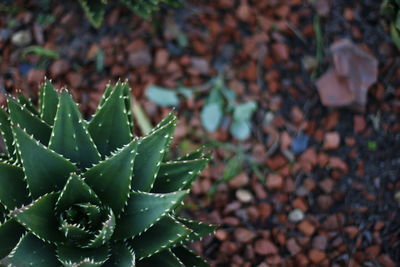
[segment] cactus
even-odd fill
[[[131,10],[138,15],[146,19],[150,18],[151,14],[156,10],[157,10],[160,4],[164,3],[175,7],[180,5],[180,0],[121,0],[119,1]],[[78,0],[83,9],[88,19],[93,26],[97,28],[100,27],[104,17],[107,4],[109,0]]]
[[[207,165],[208,157],[200,150],[172,161],[167,161],[167,154],[172,138],[177,119],[174,113],[170,114],[155,127],[148,135],[141,137],[134,136],[130,110],[130,90],[127,84],[118,82],[115,86],[108,86],[95,113],[89,121],[83,119],[73,97],[65,90],[59,94],[48,80],[40,87],[39,110],[21,94],[17,99],[8,96],[7,111],[0,109],[0,130],[3,137],[6,150],[0,161],[0,260],[0,265],[20,267],[31,266],[51,267],[58,266],[103,266],[107,267],[150,266],[208,266],[206,262],[187,248],[187,244],[213,232],[215,227],[181,217],[176,213],[193,182]]]

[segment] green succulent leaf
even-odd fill
[[[33,114],[36,116],[39,116],[39,113],[34,106],[30,99],[26,98],[22,93],[18,93],[18,95],[17,95],[19,103]]]
[[[57,247],[57,254],[58,258],[65,267],[94,267],[101,266],[108,260],[109,256],[109,248],[107,245],[97,248],[88,248],[86,249],[78,248],[66,245],[61,245]]]
[[[168,125],[172,122],[177,120],[176,116],[174,112],[171,112],[161,121],[152,129],[150,133],[152,133],[158,130],[163,127]]]
[[[0,238],[1,242],[0,251],[0,259],[4,258],[6,256],[15,248],[25,231],[25,228],[17,222],[13,218],[8,220],[1,224],[0,225]]]
[[[100,106],[95,115],[88,125],[88,130],[91,135],[96,146],[103,157],[108,155],[113,151],[128,143],[132,138],[131,128],[128,113],[125,104],[125,95],[124,97],[125,90],[128,86],[125,84],[118,83],[107,99],[104,104]]]
[[[138,153],[136,157],[133,171],[132,188],[134,190],[149,192],[153,185],[162,160],[166,152],[171,141],[176,124],[176,117],[174,116],[169,122],[141,139],[138,148]]]
[[[122,243],[114,243],[112,247],[111,257],[109,259],[103,266],[104,267],[134,267],[135,265],[135,255],[134,251],[124,244]]]
[[[29,192],[27,188],[27,185],[24,179],[24,174],[22,168],[12,165],[6,163],[0,162],[0,203],[4,205],[9,210],[16,208],[28,203],[29,199]]]
[[[103,221],[102,226],[100,229],[95,235],[95,236],[89,243],[86,247],[91,248],[95,248],[99,247],[103,245],[110,240],[114,232],[115,227],[116,223],[115,217],[113,211],[109,207],[108,212],[108,216],[104,222]]]
[[[183,224],[188,228],[192,230],[192,231],[187,237],[185,240],[187,242],[192,242],[196,240],[198,240],[207,235],[211,234],[215,232],[217,227],[215,225],[211,225],[206,223],[195,221],[185,218],[181,217],[177,217],[176,220]]]
[[[182,263],[183,261],[184,266],[188,266],[205,267],[209,267],[209,264],[206,262],[192,251],[183,246],[179,246],[172,248],[172,252],[179,258]]]
[[[183,156],[177,159],[179,160],[176,161],[183,161],[196,160],[205,158],[205,154],[203,148],[200,148]]]
[[[7,113],[2,109],[0,109],[0,129],[7,151],[8,155],[11,157],[16,155],[15,152],[15,147],[13,143],[14,141],[11,125],[11,122]]]
[[[181,262],[179,258],[174,255],[170,250],[162,250],[162,251],[150,257],[142,259],[142,260],[138,262],[137,267],[152,267],[156,266],[173,267],[196,266],[194,265],[185,265]]]
[[[100,106],[103,106],[106,101],[113,91],[114,91],[115,87],[116,86],[112,86],[109,82],[106,87],[103,93],[102,97],[98,106],[98,109],[102,107]]]
[[[130,131],[133,135],[134,131],[134,125],[132,115],[132,106],[131,102],[132,102],[131,94],[131,90],[128,84],[126,82],[124,88],[124,92],[125,110],[127,111],[128,119],[130,127]]]
[[[9,257],[4,260],[10,266],[31,266],[50,267],[59,266],[59,262],[57,259],[53,245],[45,243],[30,233],[28,233],[22,238],[15,249]]]
[[[46,80],[39,90],[39,99],[40,115],[42,119],[43,120],[50,125],[54,125],[54,120],[56,115],[59,98],[58,94],[54,88],[50,81]]]
[[[178,204],[182,201],[183,197],[187,196],[187,191],[179,191],[168,194],[156,194],[140,192],[132,192],[129,199],[123,216],[117,221],[117,225],[114,236],[115,239],[124,239],[133,237],[141,233],[153,225],[163,216],[174,208]]]
[[[28,186],[33,198],[39,197],[46,193],[61,190],[68,178],[70,173],[77,170],[76,166],[58,154],[44,146],[29,136],[21,129],[17,127],[13,128],[18,149],[21,157]]]
[[[84,175],[86,183],[95,191],[102,201],[105,204],[111,207],[117,216],[122,210],[128,198],[130,190],[134,161],[136,154],[137,144],[137,140],[133,140],[132,142],[104,161],[89,169]],[[118,179],[114,178],[118,177]]]
[[[91,233],[86,229],[80,225],[76,224],[71,224],[64,220],[63,219],[60,227],[60,231],[62,231],[69,242],[80,247],[82,247],[86,245],[87,244],[87,240],[91,240],[89,239],[92,238],[92,233]]]
[[[191,233],[191,230],[169,216],[163,216],[159,221],[146,231],[132,239],[127,241],[129,245],[134,249],[136,256],[139,260],[143,259],[170,247],[182,241],[185,237]]]
[[[199,175],[207,165],[208,160],[204,159],[197,160],[179,161],[169,162],[161,164],[158,174],[153,187],[152,192],[163,193],[189,189],[194,181]]]
[[[31,203],[31,204],[12,211],[11,216],[13,217],[21,224],[31,232],[41,239],[47,242],[59,242],[64,240],[62,234],[58,228],[58,221],[54,213],[55,205],[58,197],[58,193],[50,193],[43,196]]]
[[[74,204],[83,203],[90,203],[95,205],[99,205],[101,204],[100,200],[96,194],[79,176],[75,174],[71,174],[68,180],[60,194],[56,204],[56,210],[62,211],[68,208]]]
[[[13,98],[8,98],[8,106],[12,123],[14,125],[18,126],[23,129],[29,134],[34,136],[35,139],[40,141],[43,145],[47,145],[51,133],[51,129],[49,125],[48,125],[39,118],[33,114],[25,107],[24,107]]]
[[[81,5],[88,19],[94,27],[99,28],[103,20],[105,12],[106,4],[107,3],[101,0],[78,0]]]
[[[61,95],[52,133],[50,139],[49,148],[53,150],[74,162],[81,168],[86,168],[95,164],[100,160],[100,156],[86,128],[86,126],[82,118],[77,106],[68,92],[64,91]]]

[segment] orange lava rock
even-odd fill
[[[298,197],[293,201],[292,205],[294,205],[292,206],[305,212],[309,209],[307,208],[309,208],[307,203],[303,198],[299,197]]]
[[[315,249],[311,249],[308,254],[309,258],[312,262],[317,264],[322,262],[326,257],[326,254],[323,252],[319,250]]]
[[[43,81],[45,76],[45,70],[41,69],[32,69],[28,71],[27,79],[28,83],[34,84],[35,86],[39,85],[39,83]]]
[[[355,133],[361,133],[365,130],[366,126],[366,122],[364,118],[364,116],[360,115],[355,115],[353,118],[353,128]]]
[[[254,232],[242,227],[235,229],[234,235],[236,240],[242,243],[248,243],[252,241],[256,236],[256,235]]]
[[[278,189],[282,188],[283,184],[283,177],[277,174],[270,174],[267,176],[266,183],[267,188],[271,190]]]
[[[169,58],[169,54],[167,50],[165,49],[158,49],[155,55],[155,62],[154,64],[156,68],[162,68],[166,66],[168,62]]]
[[[338,157],[331,157],[329,160],[329,166],[334,169],[338,169],[344,172],[344,173],[348,173],[348,167],[346,163],[341,159]]]
[[[286,244],[287,248],[292,256],[293,256],[301,252],[301,247],[299,246],[294,238],[292,238],[288,240]]]
[[[344,230],[348,235],[351,239],[354,239],[357,235],[359,231],[358,227],[354,226],[346,226]]]
[[[365,251],[365,255],[370,259],[376,259],[377,255],[378,256],[380,252],[380,246],[378,245],[372,245],[374,246],[369,246]]]
[[[297,227],[304,235],[308,236],[312,236],[316,229],[316,228],[312,223],[307,220],[303,220],[305,221],[300,222]]]
[[[222,229],[219,229],[215,232],[215,236],[218,240],[223,241],[227,240],[227,239],[229,236],[228,232]]]
[[[230,179],[229,183],[228,183],[231,188],[237,189],[243,187],[248,184],[249,180],[249,178],[246,172],[242,172],[231,180]]]
[[[340,144],[340,137],[339,133],[335,132],[325,133],[324,139],[323,148],[327,150],[333,150],[338,148]]]
[[[262,255],[266,255],[277,254],[278,252],[278,250],[276,246],[271,242],[267,240],[262,239],[255,241],[254,249],[256,253]]]
[[[326,178],[323,180],[318,184],[321,189],[326,193],[328,194],[332,193],[335,186],[335,182],[331,179],[330,178]]]
[[[289,50],[287,45],[283,43],[279,42],[272,45],[272,52],[275,58],[280,61],[284,61],[289,59]]]

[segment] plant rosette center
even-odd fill
[[[78,203],[80,204],[75,204],[62,212],[59,221],[60,225],[59,229],[63,232],[67,240],[71,245],[83,248],[88,248],[101,246],[103,242],[108,242],[113,234],[115,227],[115,217],[111,208],[97,205],[90,203]],[[96,240],[101,233],[107,233],[107,235],[102,235],[102,242],[96,242]]]

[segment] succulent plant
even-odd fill
[[[133,135],[133,125],[130,113],[130,90],[126,82],[107,87],[95,114],[88,121],[82,118],[77,105],[70,94],[65,90],[59,94],[47,80],[40,89],[38,111],[31,102],[21,94],[17,99],[8,96],[7,111],[0,109],[0,128],[7,151],[0,157],[0,265],[21,267],[32,266],[50,267],[59,266],[113,266],[117,267],[142,266],[208,266],[206,262],[186,247],[188,243],[214,231],[214,226],[180,217],[177,213],[193,182],[207,165],[208,159],[201,149],[172,161],[167,161],[167,154],[172,138],[177,119],[173,112],[163,120],[146,136],[138,137]]]
[[[155,10],[157,10],[160,4],[164,3],[175,7],[180,5],[180,0],[118,0],[126,6],[136,14],[144,18],[148,19]],[[103,20],[108,2],[108,0],[79,0],[79,4],[80,3],[85,13],[91,24],[95,27],[99,27]]]
[[[400,48],[400,0],[383,0],[383,2],[381,8],[381,12],[388,21],[389,23],[390,29],[390,33],[393,40],[393,41],[399,50]]]

